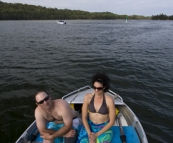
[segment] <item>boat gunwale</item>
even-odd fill
[[[68,97],[76,93],[78,93],[82,91],[87,90],[87,88],[90,89],[94,89],[88,85],[87,85],[83,87],[82,87],[67,94],[62,97],[63,100]],[[108,90],[108,94],[109,93],[114,96],[112,97],[115,99],[118,97],[122,103],[124,103],[122,97],[116,93],[111,90]]]
[[[36,125],[36,120],[34,120],[29,126],[22,134],[17,140],[15,143],[17,143],[21,140],[20,139],[24,138],[27,134],[30,134],[28,133],[29,129],[31,129],[34,125],[35,123]],[[37,130],[37,127],[36,128]]]

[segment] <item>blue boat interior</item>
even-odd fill
[[[126,137],[126,143],[140,143],[140,140],[138,136],[136,131],[133,126],[123,126],[123,130]],[[122,143],[121,139],[120,138],[120,134],[121,136],[119,126],[113,126],[112,128],[114,136],[111,142],[112,143]]]

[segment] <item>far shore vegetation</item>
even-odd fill
[[[150,16],[132,15],[120,15],[109,12],[90,12],[78,10],[62,9],[52,8],[48,8],[40,6],[31,5],[18,3],[7,3],[0,1],[0,20],[63,20],[80,20],[78,19],[85,20],[111,20],[122,19],[139,20],[173,20],[173,14],[172,16],[168,16],[163,14]]]

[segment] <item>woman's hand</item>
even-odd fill
[[[76,130],[72,129],[70,131],[66,133],[63,137],[74,137],[76,134]]]
[[[97,134],[92,132],[88,135],[89,137],[89,139],[90,143],[95,143],[97,138]]]

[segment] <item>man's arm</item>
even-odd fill
[[[51,140],[57,137],[61,137],[66,134],[66,133],[72,129],[72,124],[73,116],[71,111],[72,111],[70,106],[66,101],[62,101],[61,108],[59,109],[58,110],[59,115],[61,115],[64,123],[64,126],[58,130],[56,131],[52,134],[51,135],[47,134],[43,134],[42,138],[43,136],[43,138]]]
[[[41,135],[45,133],[53,134],[55,131],[50,129],[47,129],[46,126],[47,121],[45,119],[41,113],[41,110],[40,112],[37,108],[35,111],[35,115],[36,123],[38,129]]]

